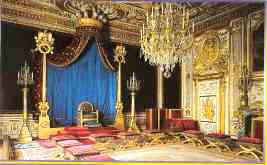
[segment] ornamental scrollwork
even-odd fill
[[[219,74],[228,72],[228,68],[229,46],[229,34],[227,30],[223,30],[219,31],[209,31],[207,32],[203,35],[196,39],[195,45],[196,55],[194,56],[193,63],[194,76],[199,76],[215,74]]]

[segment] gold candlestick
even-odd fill
[[[30,74],[30,70],[29,67],[25,61],[25,63],[23,67],[20,68],[22,69],[18,72],[18,76],[17,83],[18,85],[22,86],[23,100],[23,123],[22,127],[20,131],[18,142],[21,143],[28,143],[32,141],[32,138],[28,124],[27,117],[27,99],[28,87],[33,84],[33,73]]]
[[[121,64],[124,63],[125,63],[125,58],[126,52],[125,47],[120,45],[121,46],[117,46],[115,50],[115,57],[114,61],[117,62],[118,62],[117,81],[117,92],[116,107],[116,113],[115,122],[114,126],[119,129],[124,130],[125,130],[124,118],[123,113],[123,102],[121,100]]]
[[[35,36],[36,48],[36,50],[40,52],[42,56],[42,99],[38,107],[41,113],[39,117],[39,138],[42,138],[42,131],[40,131],[40,129],[45,128],[50,128],[50,122],[49,117],[47,113],[49,109],[49,107],[46,96],[47,93],[46,80],[47,82],[46,77],[46,55],[50,54],[54,54],[53,53],[54,46],[53,48],[54,40],[53,36],[52,38],[52,33],[45,31],[43,32],[38,32],[38,34],[39,35]]]
[[[135,97],[136,93],[140,88],[140,81],[136,79],[135,74],[134,72],[131,78],[130,76],[130,78],[127,82],[127,87],[130,92],[131,92],[131,113],[130,118],[131,116],[130,121],[128,131],[133,132],[140,132],[140,131],[136,124],[136,120],[135,105]]]

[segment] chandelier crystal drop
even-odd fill
[[[159,66],[164,75],[164,77],[169,78],[177,63],[182,63],[183,59],[188,53],[193,44],[193,37],[192,33],[194,32],[194,23],[190,21],[189,16],[189,11],[184,4],[161,3],[153,5],[152,9],[147,12],[146,17],[146,22],[144,23],[140,33],[141,33],[140,43],[141,47],[140,56],[145,58],[143,59],[149,62],[150,65],[154,65]]]

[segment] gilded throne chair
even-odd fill
[[[93,104],[87,101],[84,101],[80,103],[77,110],[77,125],[82,127],[86,125],[87,126],[93,125],[92,126],[100,124],[99,123],[99,112],[98,110],[94,108]]]

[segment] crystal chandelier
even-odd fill
[[[183,3],[176,4],[168,3],[164,3],[160,4],[155,4],[150,11],[147,12],[146,17],[146,21],[143,25],[141,32],[141,37],[140,42],[141,46],[140,57],[144,56],[145,61],[149,61],[150,64],[159,66],[164,75],[164,77],[169,78],[171,75],[171,73],[175,67],[176,63],[181,63],[184,56],[188,55],[188,50],[192,47],[193,43],[193,38],[192,34],[194,31],[194,23],[191,24],[189,17],[189,11]]]

